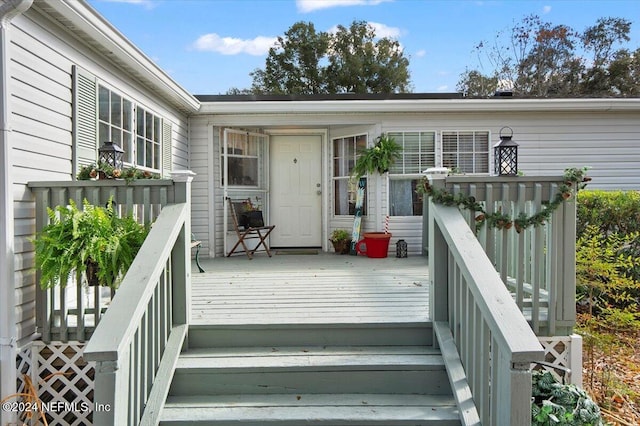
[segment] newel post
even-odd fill
[[[177,240],[172,253],[171,265],[173,273],[173,280],[172,287],[173,299],[172,303],[173,311],[173,325],[188,324],[190,315],[191,285],[191,250],[190,246],[191,236],[191,184],[196,174],[188,170],[180,170],[171,172],[171,176],[174,182],[175,203],[186,203],[188,207],[184,225]]]
[[[430,314],[433,322],[440,321],[448,322],[448,247],[440,228],[435,219],[435,211],[432,199],[430,197],[428,212],[428,259],[430,283]],[[432,168],[425,171],[429,180],[429,184],[436,190],[444,188],[448,169],[444,168]],[[434,334],[434,346],[437,346],[438,341]]]

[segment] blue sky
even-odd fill
[[[536,14],[549,23],[567,25],[580,32],[602,17],[624,17],[633,22],[630,46],[634,49],[640,46],[640,0],[529,1],[521,0],[306,0],[88,0],[92,6],[187,90],[194,94],[224,94],[230,87],[247,88],[251,85],[250,71],[263,67],[268,49],[274,40],[298,21],[313,22],[317,30],[327,31],[339,24],[347,26],[355,20],[364,20],[377,27],[377,35],[393,37],[399,41],[410,60],[411,78],[415,92],[454,92],[460,75],[467,68],[478,68],[479,56],[474,48],[478,43],[492,40],[501,31],[506,31],[526,16]]]

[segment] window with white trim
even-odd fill
[[[395,161],[389,172],[389,213],[393,216],[422,216],[422,200],[416,190],[418,183],[422,177],[422,171],[430,167],[434,167],[436,159],[436,133],[424,131],[394,131],[386,134],[403,148],[401,158]]]
[[[451,169],[458,173],[475,174],[484,174],[489,173],[489,131],[443,131],[441,136],[442,144],[442,166]]]
[[[227,129],[224,134],[225,134],[227,146],[227,161],[228,185],[242,187],[258,187],[262,185],[260,177],[262,152],[264,143],[265,135],[234,131]],[[224,147],[221,144],[220,151],[221,164],[224,164],[224,158],[225,154]],[[222,170],[221,179],[221,185],[224,185],[224,170]]]
[[[162,149],[163,133],[162,118],[119,94],[99,84],[98,89],[98,147],[105,141],[112,141],[120,146],[125,151],[124,156],[125,164],[159,172],[162,166]]]
[[[358,183],[352,176],[354,166],[359,152],[366,148],[367,144],[367,135],[365,134],[351,136],[332,139],[332,145],[333,165],[332,172],[334,204],[334,215],[353,215],[355,211],[357,184]],[[366,197],[363,206],[363,215],[366,214]]]

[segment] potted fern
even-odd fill
[[[39,232],[34,240],[35,250],[35,267],[41,271],[40,287],[46,289],[58,285],[65,286],[71,273],[75,271],[86,275],[88,285],[99,285],[117,288],[145,239],[149,229],[136,222],[132,216],[120,218],[115,214],[111,200],[105,208],[91,205],[85,199],[81,211],[71,199],[69,206],[58,206],[54,209],[47,209],[50,223]]]
[[[384,135],[378,138],[375,145],[362,151],[356,161],[353,172],[356,177],[358,178],[369,173],[378,173],[382,174],[388,171],[395,161],[401,157],[402,147],[391,137]]]

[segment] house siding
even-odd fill
[[[172,169],[185,169],[189,168],[188,125],[187,117],[145,90],[138,83],[73,37],[52,23],[33,8],[25,14],[15,19],[12,31],[11,60],[9,65],[12,113],[10,118],[12,130],[12,167],[11,171],[14,203],[15,281],[16,297],[15,302],[17,335],[19,340],[27,342],[36,331],[35,320],[35,281],[33,245],[30,241],[35,231],[34,206],[33,196],[26,186],[29,181],[71,180],[73,155],[72,134],[72,67],[77,65],[97,76],[99,80],[164,118],[172,125]]]
[[[588,188],[611,190],[640,190],[640,123],[637,111],[506,111],[486,113],[479,106],[477,111],[358,113],[325,113],[293,114],[289,113],[239,114],[204,114],[191,120],[192,133],[202,135],[198,140],[191,138],[192,149],[202,155],[208,152],[212,155],[209,164],[200,158],[194,171],[200,174],[211,172],[219,176],[219,133],[222,128],[262,128],[269,132],[276,132],[280,129],[298,128],[302,131],[307,128],[327,129],[327,142],[331,156],[331,140],[337,137],[367,133],[371,142],[381,133],[392,131],[434,131],[438,141],[443,131],[489,131],[491,148],[498,141],[501,127],[508,126],[513,130],[513,138],[519,145],[519,169],[526,175],[562,175],[565,168],[590,166],[589,174],[593,179]],[[367,212],[362,225],[363,231],[381,231],[388,211],[387,180],[370,176],[367,191]],[[391,216],[389,220],[389,228],[393,235],[389,252],[394,253],[396,240],[404,239],[408,244],[410,254],[421,253],[422,221],[420,217]],[[328,198],[326,236],[336,228],[351,229],[353,218],[333,215],[331,164],[324,185],[331,192]],[[202,205],[194,214],[194,222],[200,225],[199,231],[214,242],[212,253],[219,255],[223,252],[221,232],[213,233],[206,217],[209,213]],[[210,186],[206,187],[205,178],[201,179],[200,194],[210,198],[220,190],[219,181],[208,175]],[[215,229],[222,229],[222,197],[213,199],[207,198],[214,211]],[[197,128],[216,122],[216,129],[205,139],[206,130]],[[489,166],[493,164],[491,155]]]

